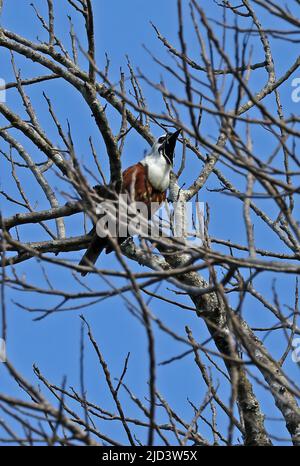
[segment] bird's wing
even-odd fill
[[[137,201],[146,203],[149,207],[151,202],[161,204],[166,198],[166,193],[158,191],[152,187],[148,179],[147,170],[145,166],[140,163],[138,163],[126,169],[123,173],[123,190],[128,193],[131,199]]]

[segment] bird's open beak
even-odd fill
[[[178,137],[181,131],[181,128],[173,133],[169,134],[164,143],[164,148],[165,154],[168,159],[169,160],[171,165],[173,165],[174,152],[177,140]]]

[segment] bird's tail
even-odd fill
[[[112,243],[108,237],[99,237],[97,234],[96,229],[94,226],[88,235],[92,238],[90,243],[85,253],[80,261],[78,265],[81,266],[91,266],[95,264],[101,252],[105,249],[107,254],[111,253],[115,249]],[[129,236],[120,237],[116,240],[120,246]],[[89,272],[88,271],[80,272],[82,276],[86,276]]]
[[[107,239],[98,237],[96,233],[92,238],[91,242],[81,260],[78,265],[81,266],[91,266],[95,264],[99,256],[103,250],[107,245]],[[85,271],[81,272],[82,277],[83,276],[87,275],[88,271]]]

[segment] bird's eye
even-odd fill
[[[165,139],[165,136],[161,136],[158,140],[159,143],[163,143]]]

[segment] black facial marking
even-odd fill
[[[181,130],[178,130],[173,133],[169,133],[165,139],[164,143],[162,144],[163,148],[163,154],[165,158],[170,165],[173,165],[174,152],[177,139],[179,135],[180,131]]]

